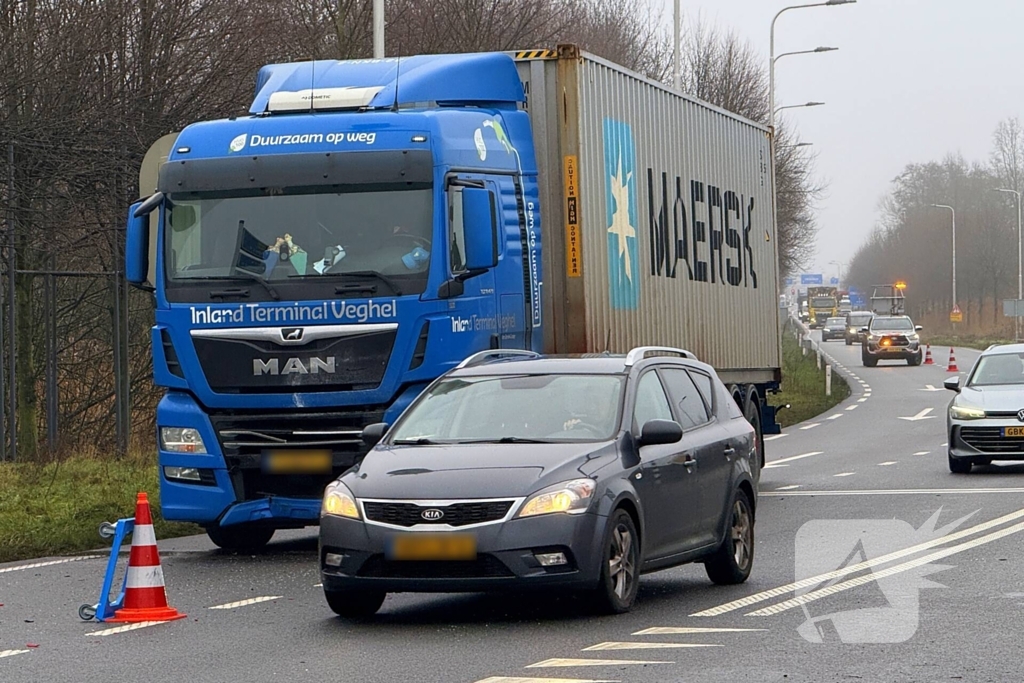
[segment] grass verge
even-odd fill
[[[1006,339],[972,335],[937,335],[924,337],[923,341],[936,347],[965,347],[979,350],[983,350],[994,344],[1009,344],[1014,342],[1012,340]]]
[[[782,391],[769,397],[769,404],[778,406],[789,403],[791,407],[778,413],[778,421],[784,427],[809,419],[830,409],[851,395],[849,386],[839,373],[833,371],[831,396],[825,396],[825,362],[820,370],[817,368],[816,355],[810,351],[804,356],[799,344],[795,338],[792,323],[787,322],[782,341],[783,361],[783,374]]]
[[[196,525],[166,522],[159,516],[159,496],[156,464],[152,458],[131,457],[120,460],[103,460],[79,456],[48,464],[26,463],[0,463],[0,562],[6,562],[89,550],[110,544],[98,536],[98,525],[104,521],[114,522],[119,518],[133,516],[137,491],[146,491],[150,496],[157,539],[202,532]]]

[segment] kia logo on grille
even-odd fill
[[[281,331],[282,339],[285,341],[301,341],[303,337],[304,328],[282,328]]]
[[[1024,422],[1024,409],[1022,409],[1017,412],[1017,419],[1022,422]]]
[[[444,517],[444,513],[441,509],[432,508],[431,509],[427,509],[421,512],[421,516],[424,520],[431,521],[436,521],[440,520]]]

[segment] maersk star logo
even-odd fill
[[[638,307],[640,293],[638,259],[638,232],[635,143],[630,124],[608,118],[603,121],[603,134],[606,187],[606,218],[607,260],[610,304],[614,310],[632,310]]]

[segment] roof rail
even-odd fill
[[[499,359],[504,356],[512,356],[526,358],[540,358],[541,354],[532,351],[516,349],[491,349],[475,353],[468,357],[456,366],[456,369],[461,369],[481,365],[490,361]]]
[[[698,360],[695,354],[685,350],[670,347],[650,346],[633,348],[627,355],[625,363],[625,367],[629,367],[646,358],[648,354],[663,355],[673,355],[692,360]]]

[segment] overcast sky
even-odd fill
[[[781,112],[798,129],[800,139],[814,144],[817,172],[829,185],[818,211],[818,252],[807,271],[836,275],[834,260],[847,262],[878,220],[877,202],[906,163],[938,160],[948,152],[960,151],[968,161],[987,161],[992,133],[999,119],[1024,114],[1024,95],[1020,75],[1024,59],[1024,1],[1011,0],[860,0],[856,4],[786,11],[776,23],[776,54],[825,46],[837,46],[840,51],[811,55],[795,55],[776,62],[776,106],[822,100],[826,106]],[[697,14],[750,40],[768,61],[770,20],[778,10],[801,0],[681,0],[684,17]],[[673,0],[651,0],[665,7],[664,20],[670,25]]]

